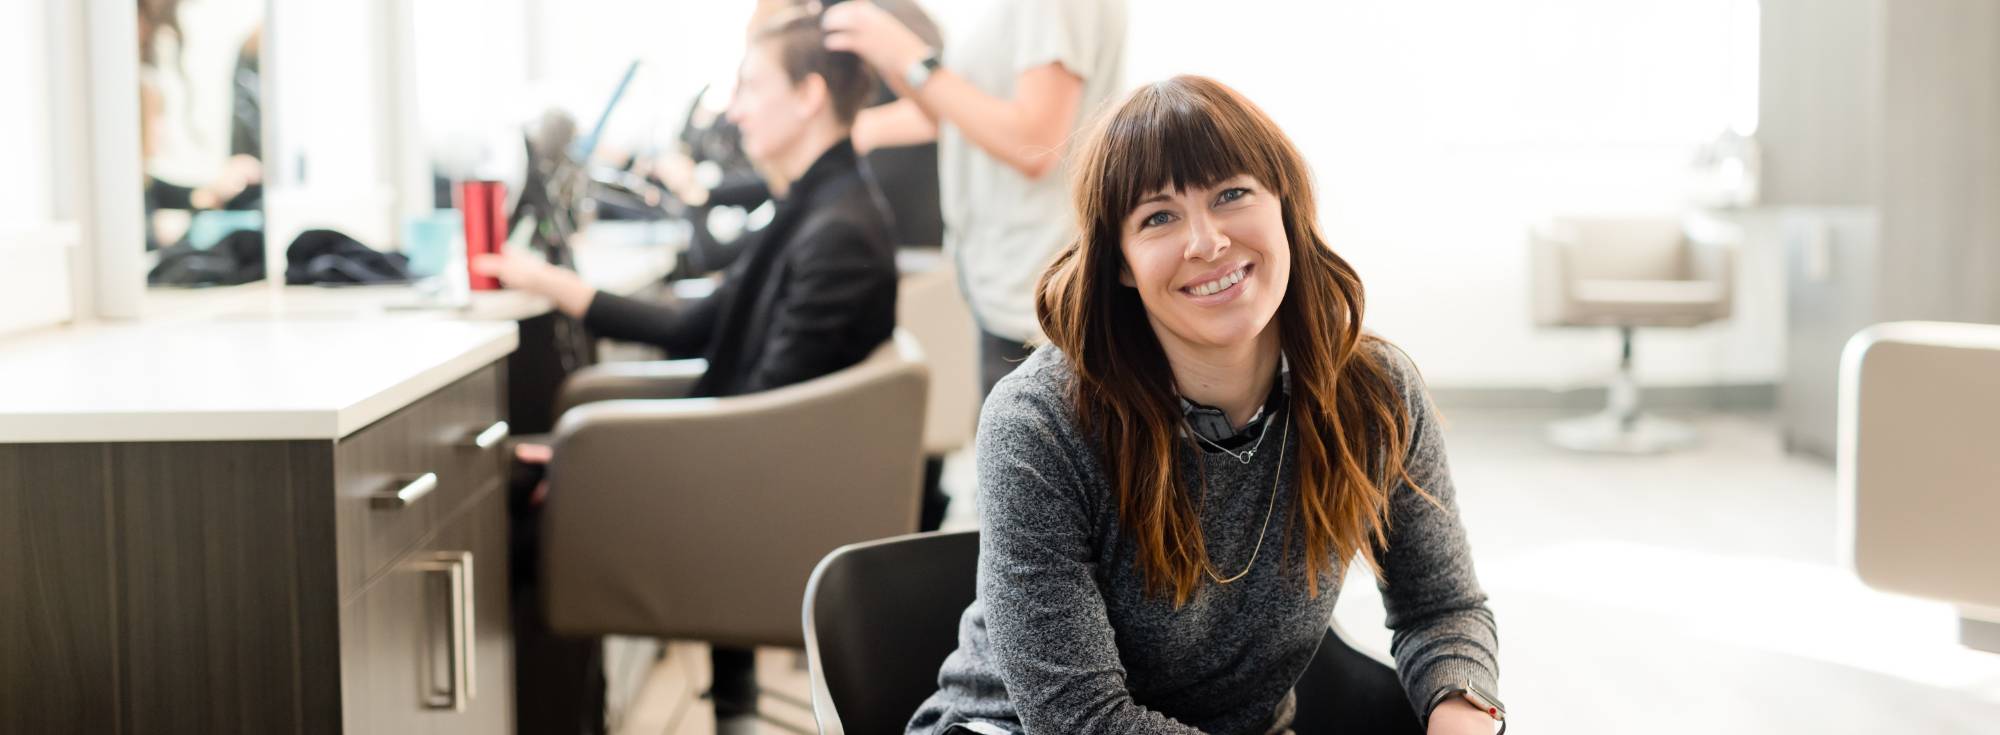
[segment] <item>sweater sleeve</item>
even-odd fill
[[[1092,557],[1092,515],[1076,457],[1087,449],[1068,431],[1055,398],[1027,394],[1025,380],[1005,380],[985,405],[977,436],[979,491],[977,495],[983,521],[977,591],[985,607],[987,628],[997,667],[1025,733],[1151,733],[1190,734],[1200,732],[1135,703],[1131,697],[1103,597],[1095,584]]]
[[[708,297],[677,306],[626,297],[602,291],[594,296],[584,315],[583,322],[586,328],[599,336],[656,345],[675,358],[699,355],[705,351],[713,335],[719,307],[732,284],[726,282]]]
[[[1437,415],[1415,368],[1399,350],[1384,346],[1385,360],[1411,413],[1412,437],[1403,462],[1410,476],[1436,503],[1419,496],[1407,483],[1397,482],[1390,499],[1391,526],[1380,559],[1383,575],[1381,583],[1388,625],[1393,631],[1391,650],[1406,692],[1421,721],[1428,723],[1429,712],[1423,708],[1437,692],[1467,683],[1497,694],[1497,627],[1474,571],[1471,553],[1461,521]]]

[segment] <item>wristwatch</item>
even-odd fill
[[[1446,700],[1454,697],[1461,698],[1499,722],[1500,726],[1496,735],[1504,735],[1506,728],[1505,707],[1497,697],[1468,682],[1464,682],[1441,690],[1432,696],[1424,710],[1424,716],[1427,721],[1431,713]]]
[[[911,64],[905,72],[905,81],[911,92],[919,91],[941,65],[938,50],[930,49],[921,59]]]

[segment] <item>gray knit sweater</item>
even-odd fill
[[[1274,451],[1285,424],[1273,425],[1268,446],[1245,465],[1218,453],[1182,450],[1183,469],[1207,474],[1208,490],[1202,522],[1213,564],[1225,577],[1246,568],[1275,486],[1277,508],[1262,550],[1247,576],[1226,586],[1207,582],[1183,608],[1147,593],[1135,562],[1135,545],[1121,525],[1092,440],[1078,431],[1067,390],[1073,367],[1057,349],[1044,346],[997,386],[982,411],[977,445],[982,532],[977,599],[962,616],[958,649],[942,664],[938,691],[923,704],[908,727],[910,733],[943,733],[962,723],[978,733],[1271,733],[1288,731],[1297,695],[1294,690],[1329,622],[1342,579],[1337,569],[1318,569],[1321,593],[1310,597],[1302,573],[1303,544],[1290,534],[1297,434],[1282,451]],[[1473,570],[1433,409],[1408,363],[1395,350],[1388,351],[1415,422],[1415,439],[1405,460],[1411,476],[1443,504],[1442,511],[1400,484],[1393,492],[1383,591],[1398,669],[1413,705],[1419,708],[1436,692],[1465,680],[1497,693],[1497,631]]]

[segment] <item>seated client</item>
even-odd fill
[[[765,174],[777,203],[774,217],[727,269],[713,295],[686,305],[669,306],[596,291],[571,272],[520,254],[481,257],[473,266],[512,287],[542,294],[597,335],[658,345],[674,357],[705,357],[709,366],[692,391],[692,397],[731,396],[776,388],[832,373],[860,362],[891,335],[894,327],[897,275],[889,212],[872,178],[858,160],[848,135],[855,116],[874,92],[874,79],[857,56],[825,51],[816,16],[793,13],[753,31],[727,116],[740,128],[744,150]],[[520,728],[523,733],[602,731],[603,692],[593,641],[553,640],[534,605],[533,578],[517,585],[516,628],[520,653]],[[715,703],[718,714],[726,717],[754,712],[756,692],[750,651],[719,649],[715,653]],[[517,554],[518,573],[532,574],[536,500],[515,504],[515,533],[530,549]],[[547,448],[523,445],[518,455],[529,463],[547,462]]]

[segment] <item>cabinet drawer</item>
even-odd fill
[[[508,613],[507,519],[503,494],[489,491],[446,521],[440,529],[342,608],[342,705],[346,733],[429,733],[433,735],[513,733],[512,642]]]
[[[499,484],[504,468],[504,442],[491,441],[506,431],[500,427],[504,372],[498,362],[481,369],[342,439],[335,447],[336,522],[341,599],[348,599],[420,541],[477,492]],[[489,441],[483,448],[477,442],[482,436]]]

